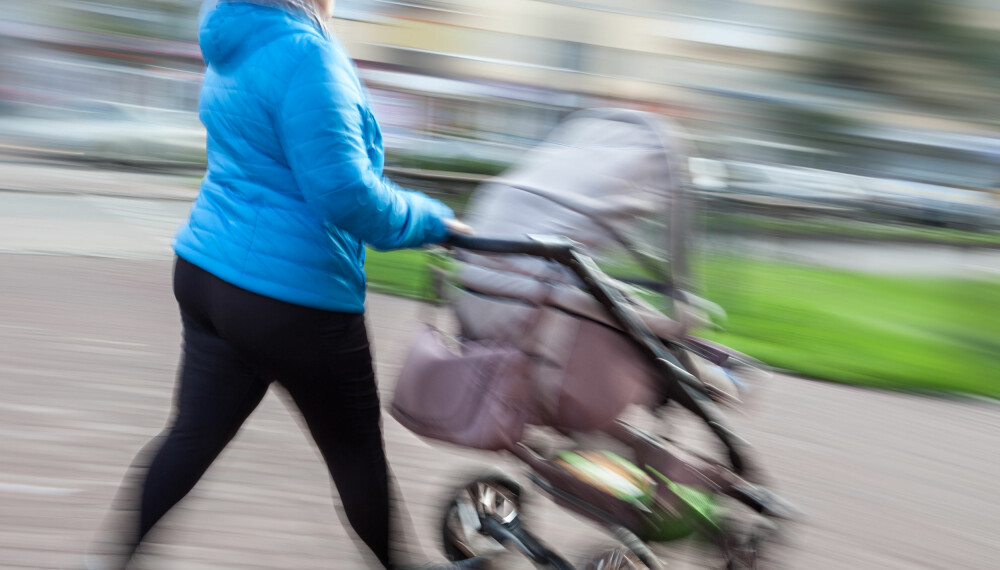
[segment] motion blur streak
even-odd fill
[[[695,291],[707,300],[715,323],[698,332],[784,370],[739,423],[773,466],[776,487],[810,515],[795,528],[781,557],[788,568],[987,568],[996,565],[1000,424],[1000,11],[996,0],[337,0],[332,29],[355,60],[385,134],[388,175],[401,184],[437,194],[461,213],[476,185],[518,163],[570,113],[581,108],[623,107],[660,113],[683,126],[690,191],[699,199],[690,261]],[[196,114],[204,66],[196,40],[198,15],[212,8],[213,0],[0,0],[0,358],[0,568],[73,568],[135,452],[166,422],[178,350],[179,324],[169,287],[172,234],[186,215],[205,169],[205,133]],[[365,568],[326,503],[329,484],[305,437],[271,397],[164,530],[171,538],[153,545],[164,568]],[[369,317],[385,401],[422,312],[411,299],[428,296],[424,252],[369,255],[370,288],[403,296],[372,295]],[[426,551],[436,549],[439,507],[455,478],[502,459],[428,446],[386,418],[388,454]],[[530,506],[540,534],[574,557],[594,550],[596,533],[541,501]]]

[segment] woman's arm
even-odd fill
[[[303,196],[325,223],[341,228],[379,249],[407,248],[442,241],[448,232],[444,220],[455,217],[447,206],[420,193],[404,190],[383,178],[369,159],[364,130],[366,108],[351,67],[347,66],[334,49],[319,45],[301,61],[290,82],[277,118],[283,149]]]

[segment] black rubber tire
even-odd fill
[[[442,512],[440,526],[443,552],[448,560],[455,561],[463,560],[473,557],[476,553],[468,553],[455,544],[454,537],[449,527],[449,520],[460,494],[465,493],[471,486],[483,483],[503,488],[515,497],[517,510],[520,511],[521,503],[520,499],[522,491],[521,485],[508,475],[500,472],[492,472],[470,480],[455,491],[444,506]]]

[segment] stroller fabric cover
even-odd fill
[[[520,164],[479,188],[465,216],[480,237],[522,239],[527,235],[559,235],[574,240],[605,267],[626,268],[675,291],[684,275],[684,236],[690,214],[684,189],[686,176],[672,126],[655,115],[629,110],[593,110],[574,113]],[[446,295],[456,315],[467,351],[452,354],[457,363],[473,354],[482,361],[484,346],[500,352],[508,363],[510,348],[525,356],[525,361],[490,380],[493,392],[524,421],[571,431],[599,430],[613,422],[630,403],[644,403],[653,397],[654,370],[636,347],[618,330],[611,316],[581,286],[568,268],[539,258],[514,255],[483,255],[461,250],[453,279]],[[418,434],[474,447],[484,447],[457,436],[459,431],[467,432],[469,419],[455,420],[456,437],[448,437],[444,406],[436,412],[396,396],[393,415]],[[672,296],[674,313],[669,317],[651,308],[633,295],[628,297],[645,323],[663,339],[682,339],[692,321],[677,295]],[[422,379],[416,363],[426,361],[426,335],[414,344],[397,389],[412,395],[442,379]],[[518,442],[523,425],[511,429],[508,413],[503,427],[497,425],[496,414],[471,415],[476,421],[493,422],[492,428],[508,431],[507,437],[487,437],[494,449]],[[417,416],[427,419],[439,412],[438,421],[414,421]],[[464,374],[451,370],[455,378]],[[510,373],[516,368],[523,376]]]

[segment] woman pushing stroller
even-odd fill
[[[451,232],[469,232],[443,203],[398,187],[382,177],[383,151],[380,131],[351,61],[325,25],[333,11],[333,0],[223,1],[203,16],[198,38],[207,67],[198,113],[207,130],[208,170],[190,216],[175,237],[174,293],[180,306],[184,342],[172,421],[162,437],[149,445],[152,461],[136,460],[142,488],[122,487],[114,519],[130,518],[125,529],[108,544],[96,544],[86,563],[88,568],[124,568],[161,518],[190,491],[262,399],[272,381],[282,383],[299,409],[330,471],[349,523],[381,566],[397,569],[403,563],[391,549],[390,482],[382,440],[379,402],[364,319],[365,279],[363,266],[366,243],[381,249],[411,248],[442,241]],[[482,568],[482,559],[431,566],[427,568]]]

